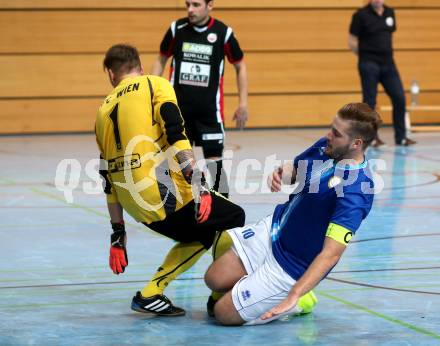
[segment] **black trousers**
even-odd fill
[[[374,109],[376,107],[377,89],[379,82],[383,86],[385,91],[390,98],[393,106],[393,124],[396,144],[400,144],[406,137],[405,117],[406,105],[404,90],[399,73],[393,61],[386,63],[380,64],[374,61],[366,60],[364,61],[359,61],[358,67],[361,79],[363,98],[363,102],[364,102]]]
[[[242,227],[245,223],[245,214],[242,208],[223,197],[211,191],[212,201],[212,207],[210,216],[206,222],[200,224],[196,222],[195,213],[195,203],[192,201],[177,211],[167,216],[164,220],[151,223],[145,225],[154,231],[170,238],[176,241],[183,242],[189,242],[198,241],[202,243],[207,250],[211,247],[216,233],[237,227]]]

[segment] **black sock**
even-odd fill
[[[222,159],[218,160],[208,160],[207,166],[210,174],[214,181],[213,190],[218,192],[225,197],[228,198],[229,194],[228,178],[222,164]]]

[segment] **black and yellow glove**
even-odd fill
[[[112,223],[113,232],[111,236],[111,243],[109,261],[109,265],[112,270],[115,274],[119,274],[124,272],[127,265],[128,267],[128,260],[126,248],[127,239],[125,230],[125,226],[123,221],[117,223]]]

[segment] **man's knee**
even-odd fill
[[[207,286],[211,289],[217,292],[226,292],[232,289],[236,282],[238,282],[241,278],[247,274],[246,270],[243,264],[240,259],[235,252],[231,248],[220,257],[211,264],[206,273],[204,278]]]
[[[221,293],[226,292],[232,288],[236,280],[233,280],[227,277],[224,272],[225,268],[224,269],[225,264],[218,261],[214,261],[210,266],[206,272],[204,276],[204,280],[207,287],[213,291]]]
[[[222,297],[214,306],[214,312],[216,320],[223,325],[228,326],[236,326],[241,325],[246,322],[241,318],[232,301],[231,291],[230,291]]]
[[[218,292],[219,290],[219,284],[218,280],[219,276],[215,274],[215,268],[216,264],[215,262],[211,264],[207,270],[204,276],[204,280],[207,287],[214,291]]]

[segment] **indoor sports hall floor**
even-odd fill
[[[369,158],[379,158],[385,161],[387,170],[379,172],[385,184],[382,192],[377,195],[372,211],[335,269],[316,289],[319,303],[313,314],[255,327],[228,328],[220,326],[206,314],[205,305],[209,292],[201,279],[210,261],[207,254],[192,270],[168,287],[166,293],[175,303],[187,309],[187,316],[177,318],[152,317],[130,311],[131,299],[155,270],[173,243],[128,220],[128,245],[129,265],[124,275],[114,276],[107,267],[110,229],[103,194],[89,194],[92,180],[85,172],[85,164],[98,156],[93,135],[14,136],[0,137],[0,298],[0,345],[300,345],[440,345],[440,170],[440,133],[422,133],[411,136],[420,143],[410,148],[389,146],[381,150],[369,150]],[[287,200],[287,194],[272,194],[261,192],[263,165],[267,157],[283,160],[291,158],[327,132],[323,129],[228,132],[227,147],[234,150],[232,169],[232,199],[244,207],[250,223],[272,212],[275,204]],[[78,160],[81,170],[79,186],[73,190],[73,203],[66,202],[63,192],[55,188],[54,181],[58,163],[65,158]],[[390,127],[382,131],[387,142],[392,144]],[[246,186],[241,170],[248,163]],[[245,190],[246,194],[238,194],[236,190]]]

